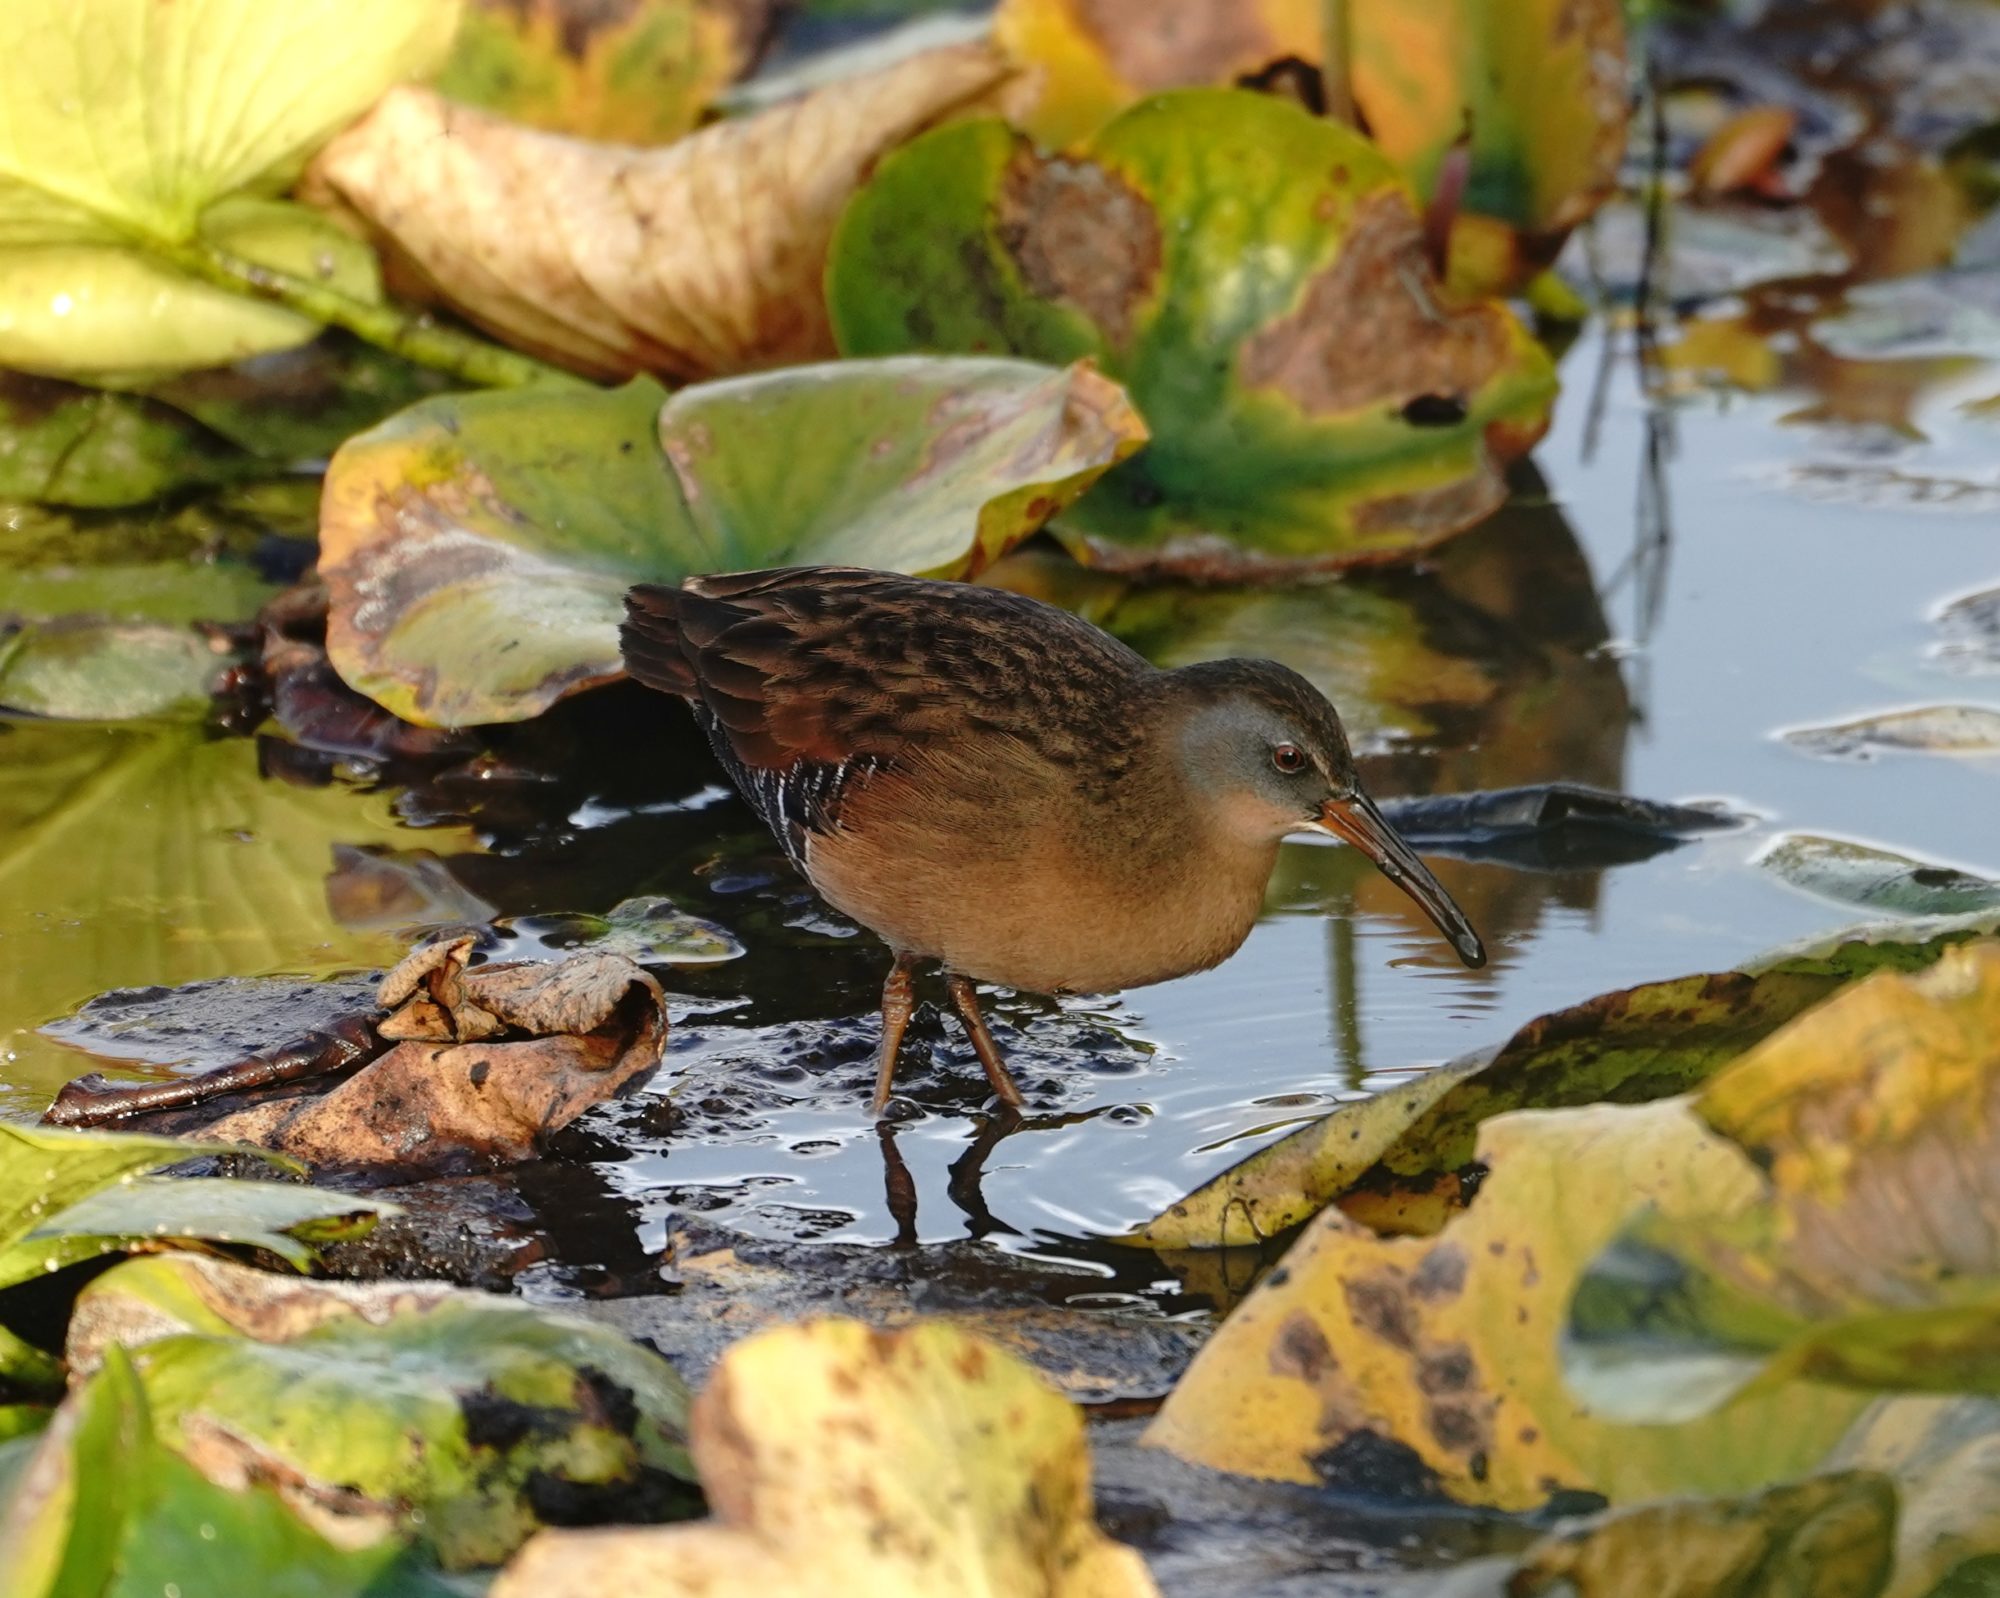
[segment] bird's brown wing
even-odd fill
[[[630,590],[621,642],[628,670],[639,682],[689,698],[736,783],[797,860],[806,834],[831,829],[850,786],[894,768],[924,749],[998,736],[1017,739],[1057,766],[1099,768],[1122,757],[1131,733],[1123,715],[1131,681],[1149,669],[1141,657],[1068,612],[1004,591],[849,568],[809,567],[693,578],[678,588],[642,586]]]

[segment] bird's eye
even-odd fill
[[[1295,743],[1283,742],[1273,747],[1271,757],[1275,768],[1281,773],[1289,775],[1298,773],[1306,769],[1308,761],[1304,751]]]

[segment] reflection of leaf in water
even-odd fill
[[[381,962],[400,952],[396,939],[342,930],[328,909],[325,886],[334,843],[398,845],[410,835],[392,822],[387,796],[286,786],[260,777],[254,743],[206,738],[198,728],[109,731],[14,724],[0,729],[0,1037],[23,1052],[7,1083],[16,1104],[72,1074],[59,1063],[74,1058],[17,1035],[106,988],[174,983],[221,975]]]

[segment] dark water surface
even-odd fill
[[[1991,369],[1845,369],[1842,390],[1892,389],[1907,426],[1845,420],[1813,393],[1697,393],[1657,413],[1622,364],[1593,408],[1601,346],[1588,337],[1564,357],[1565,394],[1536,464],[1549,486],[1440,554],[1435,569],[1268,597],[1114,592],[1031,555],[1011,580],[1060,593],[1163,660],[1257,650],[1283,655],[1335,690],[1381,795],[1572,778],[1664,800],[1719,798],[1756,816],[1754,825],[1606,870],[1538,871],[1444,859],[1438,870],[1487,936],[1492,964],[1468,973],[1396,893],[1333,845],[1288,846],[1261,926],[1223,968],[1150,990],[1093,1001],[999,1000],[995,1020],[1035,1108],[1019,1131],[988,1120],[978,1071],[956,1028],[926,1009],[912,1031],[908,1114],[884,1136],[865,1113],[883,951],[815,906],[671,712],[630,699],[574,716],[554,772],[392,791],[245,785],[257,746],[239,739],[185,757],[238,768],[201,817],[210,846],[241,862],[281,830],[295,856],[278,919],[225,962],[230,920],[275,907],[269,884],[230,869],[132,871],[123,895],[94,823],[63,834],[63,807],[16,802],[0,850],[0,1104],[30,1114],[87,1061],[30,1030],[98,988],[261,970],[327,970],[379,962],[401,946],[397,904],[370,897],[368,865],[386,847],[432,850],[450,875],[431,879],[437,921],[476,912],[601,911],[633,893],[661,893],[733,930],[750,950],[742,961],[667,977],[677,1027],[666,1066],[640,1095],[589,1114],[522,1188],[553,1229],[559,1254],[523,1279],[538,1294],[601,1289],[608,1260],[644,1266],[678,1207],[770,1237],[940,1241],[971,1233],[1104,1271],[1103,1304],[1169,1291],[1153,1264],[1104,1243],[1290,1122],[1505,1035],[1535,1014],[1632,982],[1727,966],[1858,917],[1779,884],[1749,862],[1783,828],[1850,836],[1990,874],[2000,873],[2000,761],[1916,755],[1828,761],[1780,742],[1779,729],[1911,704],[2000,702],[2000,686],[1942,658],[1931,612],[1951,595],[2000,584],[1994,423],[1959,413],[1998,384]],[[125,732],[39,728],[0,733],[0,808],[31,771],[69,762],[81,793]],[[30,849],[68,850],[89,890],[70,906],[26,902]],[[163,805],[163,779],[140,775],[115,807]],[[378,851],[345,855],[328,898],[336,842]]]

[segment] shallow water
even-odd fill
[[[14,837],[0,848],[0,1104],[30,1114],[87,1061],[30,1030],[100,988],[265,970],[330,970],[388,958],[406,922],[607,907],[635,893],[662,893],[733,930],[750,950],[743,961],[669,976],[677,1030],[665,1067],[638,1096],[590,1113],[521,1189],[551,1226],[558,1254],[522,1279],[536,1293],[605,1290],[616,1261],[643,1271],[677,1207],[768,1236],[880,1241],[980,1236],[1103,1271],[1102,1304],[1136,1294],[1181,1303],[1153,1264],[1104,1243],[1297,1118],[1502,1037],[1535,1014],[1637,981],[1721,967],[1856,917],[1772,880],[1749,861],[1782,828],[1847,835],[1986,873],[2000,872],[2000,761],[1912,755],[1828,761],[1782,743],[1777,730],[1919,702],[2000,700],[2000,683],[1952,669],[1930,615],[1949,596],[2000,583],[1991,510],[1995,424],[1958,411],[1999,385],[1991,369],[1830,364],[1849,403],[1872,382],[1908,409],[1909,430],[1800,414],[1831,408],[1807,392],[1703,393],[1651,409],[1622,359],[1593,408],[1601,345],[1588,336],[1567,353],[1556,427],[1536,456],[1553,507],[1524,502],[1439,555],[1435,569],[1269,600],[1110,593],[1031,556],[1011,580],[1050,586],[1163,658],[1186,659],[1255,640],[1337,687],[1378,794],[1572,778],[1659,799],[1724,798],[1755,823],[1607,870],[1539,872],[1447,859],[1437,869],[1488,937],[1491,965],[1468,973],[1397,894],[1336,846],[1288,845],[1263,921],[1239,956],[1217,970],[1137,993],[1088,1001],[999,1000],[995,1019],[1035,1111],[1011,1136],[982,1114],[983,1083],[955,1028],[926,1008],[911,1034],[908,1115],[883,1136],[865,1114],[882,950],[815,905],[671,711],[629,695],[578,711],[524,766],[405,792],[260,783],[251,740],[155,747],[144,733],[37,727],[0,732],[0,804]],[[29,833],[80,866],[75,903],[27,903]],[[94,857],[114,829],[86,806],[161,813],[147,862]],[[397,847],[438,857],[416,875],[379,862]]]

